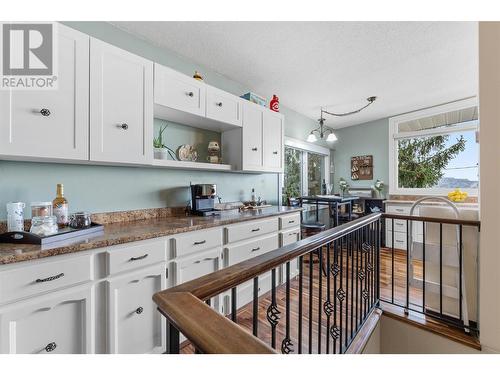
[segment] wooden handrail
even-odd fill
[[[474,226],[480,229],[480,221],[476,220],[469,220],[446,218],[441,218],[421,216],[407,215],[394,214],[386,213],[382,213],[382,218],[391,219],[395,219],[415,221],[436,223],[449,224],[461,225],[468,226]]]

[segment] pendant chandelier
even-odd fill
[[[315,142],[319,139],[324,139],[328,142],[332,142],[338,140],[332,129],[324,125],[325,120],[323,116],[325,114],[331,115],[333,116],[342,117],[358,113],[372,104],[377,98],[376,96],[372,96],[365,99],[369,102],[362,107],[356,110],[348,112],[342,113],[334,113],[321,109],[320,119],[318,120],[319,124],[319,127],[311,131],[307,138],[307,142]]]

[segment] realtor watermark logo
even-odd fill
[[[57,88],[56,39],[55,23],[33,22],[35,23],[0,23],[0,39],[1,47],[0,51],[1,55],[0,62],[0,89],[17,90],[45,90]]]

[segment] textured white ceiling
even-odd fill
[[[314,119],[318,119],[320,106],[334,112],[349,111],[365,104],[365,98],[374,94],[379,98],[373,105],[359,114],[342,118],[327,118],[327,124],[335,128],[352,125],[476,95],[478,82],[478,42],[477,23],[473,22],[113,22],[118,27],[207,67],[250,88],[256,93],[269,97],[273,94],[279,95],[281,104]]]

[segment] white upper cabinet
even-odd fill
[[[153,136],[153,62],[98,40],[92,38],[90,44],[90,160],[94,161],[133,164],[152,164],[153,154],[152,142]]]
[[[154,64],[155,73],[154,84],[154,102],[159,105],[200,116],[205,116],[205,99],[206,91],[205,84],[169,68],[158,64]]]
[[[219,89],[207,85],[206,96],[206,117],[214,120],[239,126],[242,124],[241,107],[241,100],[240,98]]]
[[[89,36],[59,24],[56,29],[57,37],[57,88],[46,90],[24,90],[0,91],[0,155],[9,157],[81,160],[88,160],[89,139],[88,135],[89,117]]]
[[[263,116],[263,161],[265,170],[280,172],[283,170],[283,164],[282,160],[283,156],[283,137],[284,131],[283,120],[283,116],[278,113],[270,111],[264,111]]]
[[[242,145],[243,160],[242,169],[247,170],[261,170],[263,165],[263,143],[262,138],[263,110],[253,103],[247,103],[243,102],[242,106],[243,110],[243,122]]]

